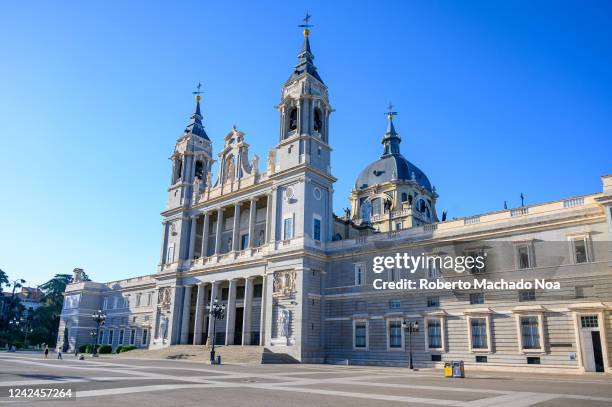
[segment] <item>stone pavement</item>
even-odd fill
[[[46,359],[37,354],[1,353],[0,358],[0,404],[28,406],[39,403],[34,399],[8,399],[10,388],[72,388],[73,398],[60,401],[47,401],[44,406],[111,406],[120,403],[124,406],[288,406],[335,406],[368,407],[405,405],[428,406],[493,406],[497,407],[546,406],[612,406],[612,377],[608,375],[566,375],[478,373],[468,371],[466,379],[449,379],[442,377],[440,371],[413,372],[400,368],[314,365],[230,365],[212,366],[199,362],[180,360],[159,360],[110,355],[78,361],[73,355],[65,355],[64,360]]]

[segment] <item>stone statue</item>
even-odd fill
[[[269,174],[274,173],[275,169],[275,151],[276,150],[272,149],[268,152],[267,165],[267,170]]]
[[[256,153],[253,157],[252,162],[252,174],[256,174],[258,173],[258,169],[259,157]]]
[[[392,204],[391,200],[387,199],[384,202],[384,209],[385,213],[386,213],[390,212]]]
[[[162,316],[160,322],[158,336],[158,338],[162,339],[166,339],[167,337],[168,317],[166,316]]]
[[[345,217],[346,219],[350,219],[351,212],[350,207],[349,209],[348,207],[344,209]]]
[[[233,181],[235,176],[234,172],[234,162],[233,157],[229,157],[231,158],[228,158],[227,167],[226,181]]]
[[[279,331],[281,337],[285,337],[285,338],[289,336],[289,329],[290,323],[291,313],[288,309],[284,308],[280,310],[279,321],[279,327],[278,331]]]
[[[80,268],[75,268],[73,271],[73,283],[78,283],[83,281],[83,270]]]

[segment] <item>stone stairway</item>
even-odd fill
[[[300,362],[288,354],[282,353],[275,353],[264,347],[260,346],[237,346],[215,346],[216,354],[221,356],[223,363],[250,364],[279,364],[298,363]],[[210,356],[210,347],[205,345],[175,345],[160,349],[156,349],[150,350],[140,349],[118,354],[124,357],[137,357],[159,359],[157,358],[179,360],[183,359],[196,361],[209,362]]]

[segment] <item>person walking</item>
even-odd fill
[[[61,348],[59,349],[58,350],[57,359],[62,360],[62,352]]]
[[[48,345],[45,345],[44,354],[46,360],[48,357],[49,350]]]

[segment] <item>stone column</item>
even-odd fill
[[[191,303],[191,292],[192,286],[185,286],[184,289],[183,307],[182,314],[181,330],[180,343],[183,344],[187,344],[189,340],[188,336],[189,336],[190,307]]]
[[[219,208],[217,212],[217,225],[216,229],[215,250],[215,254],[217,254],[221,253],[220,249],[221,241],[221,236],[223,229],[222,225],[223,223],[223,209]]]
[[[208,247],[209,224],[210,222],[210,215],[209,213],[205,213],[203,219],[203,233],[201,249],[201,255],[202,259],[207,257]]]
[[[259,346],[265,346],[265,332],[266,312],[267,300],[266,302],[267,286],[267,275],[264,274],[262,277],[262,292],[261,301],[260,324],[260,341]]]
[[[216,319],[209,314],[212,307],[215,299],[218,295],[219,288],[220,282],[212,282],[211,289],[211,294],[209,307],[206,311],[209,315],[209,321],[207,337],[207,344],[210,345],[211,343],[211,336],[213,332],[213,328],[215,323],[216,323]]]
[[[267,213],[268,217],[267,222],[267,227],[269,231],[268,236],[265,237],[270,244],[276,241],[276,215],[277,217],[276,202],[277,188],[274,188],[271,193],[268,197],[268,209]]]
[[[256,208],[257,198],[251,198],[250,203],[249,217],[248,234],[248,247],[251,248],[255,247],[255,232],[256,212]]]
[[[206,314],[205,301],[205,284],[201,283],[197,285],[197,296],[195,316],[194,335],[193,344],[198,345],[202,344],[202,330],[203,326],[204,318]]]
[[[240,248],[240,203],[236,203],[234,207],[234,217],[233,228],[232,243],[232,247],[228,250],[238,251]]]
[[[244,299],[243,320],[243,324],[242,345],[250,345],[251,334],[252,308],[253,286],[253,277],[247,277],[245,283]]]
[[[232,278],[229,282],[229,287],[228,300],[226,310],[226,330],[225,345],[233,345],[235,336],[235,327],[236,305],[236,290],[237,280]]]
[[[190,233],[189,250],[188,259],[191,260],[194,258],[195,243],[196,237],[197,221],[197,217],[195,214],[191,219],[191,228]]]
[[[166,263],[165,256],[166,252],[165,248],[166,244],[167,230],[168,228],[166,220],[162,223],[162,235],[160,251],[160,265],[162,265]]]

